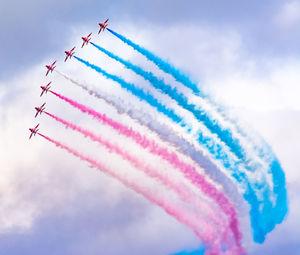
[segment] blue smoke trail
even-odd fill
[[[173,110],[168,108],[160,103],[150,94],[146,94],[143,90],[139,89],[133,84],[127,82],[121,78],[115,75],[110,74],[105,71],[101,68],[86,61],[76,56],[74,56],[77,60],[83,63],[87,66],[95,70],[99,73],[103,75],[107,78],[112,80],[120,84],[122,88],[124,88],[140,99],[145,101],[172,120],[174,123],[179,123],[183,126],[187,126],[183,119],[176,114]],[[237,174],[239,174],[238,168],[236,163],[231,161],[229,157],[221,145],[215,143],[215,142],[212,138],[206,137],[200,132],[199,133],[198,141],[207,148],[209,152],[227,168],[232,169],[236,169],[233,171]]]
[[[205,253],[205,247],[201,246],[200,247],[194,250],[191,250],[187,249],[170,255],[204,255]]]
[[[151,61],[155,63],[158,67],[166,73],[170,74],[179,82],[183,84],[192,90],[193,92],[197,94],[202,93],[198,88],[196,84],[191,81],[186,75],[179,70],[173,67],[165,61],[163,61],[158,57],[144,48],[134,43],[128,39],[112,30],[108,28],[107,29],[107,30],[123,41],[125,43],[132,47],[145,56]]]
[[[245,173],[241,172],[238,168],[236,164],[233,165],[229,162],[226,154],[223,150],[222,146],[213,146],[214,141],[209,138],[205,137],[200,133],[198,139],[199,143],[206,147],[214,157],[215,159],[220,160],[224,160],[223,164],[230,173],[232,177],[236,180],[244,192],[243,196],[250,205],[251,209],[250,210],[251,225],[253,229],[254,235],[254,240],[258,242],[263,242],[266,234],[265,229],[265,224],[264,220],[268,217],[264,213],[265,212],[270,212],[270,203],[267,198],[269,197],[269,193],[265,190],[263,194],[263,199],[266,200],[265,204],[258,200],[254,190],[249,182]],[[133,84],[128,83],[121,78],[117,76],[109,74],[101,68],[90,63],[74,55],[74,58],[103,75],[107,78],[112,80],[120,84],[124,88],[141,99],[147,102],[172,120],[176,123],[183,122],[183,120],[172,111],[168,109],[166,111],[166,107],[162,105],[154,98],[150,95],[146,94],[141,90],[136,88]],[[260,215],[260,208],[261,204],[264,207],[263,215]],[[179,119],[174,118],[174,115],[178,117]]]
[[[189,77],[166,61],[163,60],[148,50],[133,42],[124,36],[108,28],[106,29],[122,41],[143,55],[149,60],[151,61],[163,71],[172,75],[176,80],[192,90],[193,92],[197,94],[201,97],[205,98],[216,107],[221,115],[226,119],[232,122],[235,126],[237,130],[240,134],[248,139],[250,144],[252,144],[252,140],[248,136],[239,126],[235,121],[229,118],[223,111],[223,109],[218,108],[217,104],[207,95],[205,95],[198,89],[196,84],[191,81]],[[254,144],[254,148],[258,153],[260,155],[261,150]]]
[[[173,110],[168,108],[160,103],[150,94],[146,94],[143,90],[139,89],[133,84],[127,82],[121,78],[115,75],[110,74],[101,68],[86,61],[76,56],[74,56],[77,60],[101,74],[105,76],[108,79],[110,79],[120,84],[122,88],[123,88],[130,92],[141,100],[145,101],[172,120],[174,123],[179,124],[184,127],[187,125],[180,116],[177,115]],[[198,141],[207,148],[212,155],[214,155],[217,160],[224,161],[222,164],[229,168],[238,168],[234,164],[229,158],[227,154],[220,145],[215,143],[215,141],[211,138],[203,136],[203,134],[199,133]]]
[[[261,158],[268,156],[272,158],[269,162],[269,167],[268,172],[271,174],[273,183],[273,194],[275,194],[275,199],[276,203],[271,217],[267,218],[265,222],[267,232],[271,231],[275,226],[275,224],[278,224],[282,222],[287,214],[288,210],[288,201],[286,187],[285,175],[283,170],[280,165],[280,164],[273,151],[270,149],[264,152],[260,146],[254,145],[255,151],[258,151]],[[176,80],[192,90],[195,93],[202,97],[207,99],[216,106],[212,100],[208,96],[204,94],[198,89],[196,84],[191,81],[186,75],[179,70],[174,67],[167,62],[163,60],[144,48],[134,43],[130,40],[123,36],[110,29],[108,29],[111,33],[146,57],[147,59],[151,61],[155,64],[163,71],[172,75]],[[235,122],[231,120],[236,127],[238,132],[249,140],[249,143],[252,143],[248,136]],[[218,108],[218,109],[224,118],[230,120],[225,114],[222,109]],[[264,141],[262,141],[263,146],[269,147],[265,141]]]
[[[88,62],[76,56],[73,57],[77,59],[77,60],[83,63],[87,66],[95,70],[99,73],[100,73],[107,78],[112,80],[118,83],[124,88],[128,91],[129,91],[134,95],[143,100],[147,102],[152,106],[154,107],[160,112],[166,115],[173,121],[178,124],[184,125],[181,117],[177,115],[174,111],[159,103],[153,96],[146,93],[142,90],[135,87],[134,84],[129,83],[125,81],[119,77],[108,73],[104,70],[103,69]]]
[[[190,78],[178,69],[146,49],[135,43],[130,40],[124,36],[108,28],[106,29],[122,41],[143,55],[149,60],[153,62],[156,65],[163,71],[173,76],[176,80],[192,90],[195,93],[201,97],[206,99],[215,106],[225,119],[228,119],[223,112],[223,110],[217,107],[217,106],[208,95],[206,95],[198,89],[196,84],[191,81]],[[236,125],[235,121],[231,122],[236,126],[237,131],[244,136],[248,136]],[[234,141],[233,148],[238,149],[236,156],[237,155],[240,159],[241,153],[235,144],[239,141]],[[226,134],[226,130],[223,139],[231,139],[232,135],[229,133]],[[206,118],[204,115],[203,117],[205,120]],[[202,117],[201,115],[200,113],[200,117]],[[218,131],[218,127],[217,129],[216,131]]]
[[[273,211],[272,216],[274,217],[266,218],[266,221],[267,231],[270,232],[274,229],[276,224],[278,224],[282,223],[286,216],[288,212],[288,200],[286,186],[285,175],[283,170],[278,160],[273,152],[271,148],[269,148],[269,155],[271,155],[269,161],[269,172],[271,173],[272,177],[273,186],[273,190],[276,195],[274,213]],[[265,146],[269,147],[266,143]]]
[[[146,80],[150,82],[154,87],[158,89],[162,92],[168,95],[173,99],[181,106],[185,109],[189,111],[201,122],[208,128],[211,133],[215,133],[231,150],[239,159],[245,161],[245,154],[242,147],[240,145],[238,140],[233,137],[231,132],[227,129],[223,129],[216,123],[211,120],[207,113],[201,110],[197,109],[195,105],[188,103],[187,98],[162,80],[157,77],[151,72],[147,72],[138,66],[133,64],[129,61],[127,61],[119,57],[105,49],[91,42],[92,45],[104,53],[108,56],[123,64],[127,68],[133,71],[137,74],[141,76]]]
[[[143,69],[119,57],[98,45],[90,43],[95,47],[113,59],[121,63],[126,67],[131,70],[140,75],[146,80],[147,80],[155,87],[159,89],[164,93],[169,95],[182,106],[186,109],[191,111],[194,115],[196,117],[204,122],[211,132],[217,131],[221,138],[227,137],[224,142],[224,138],[223,142],[231,143],[229,147],[235,146],[236,150],[235,151],[237,156],[245,162],[245,158],[242,154],[242,149],[240,145],[236,141],[232,142],[232,135],[229,130],[223,130],[216,124],[211,121],[208,116],[205,112],[196,110],[194,105],[188,104],[187,100],[184,95],[180,94],[174,89],[169,85],[165,84],[163,80],[157,78],[153,73],[144,71]],[[233,166],[229,164],[229,160],[226,154],[221,152],[221,147],[214,146],[209,148],[210,153],[214,155],[223,155],[217,158],[223,161],[224,165],[227,169],[232,169]],[[263,209],[266,213],[270,216],[270,207],[269,197],[265,195],[269,193],[269,189],[268,185],[266,181],[262,184],[253,184],[257,187],[264,186],[265,191],[263,191],[265,203]],[[199,138],[200,143],[205,144],[209,144],[205,137],[200,133]],[[273,224],[268,224],[270,225],[263,224],[266,225],[266,229],[270,229],[271,225],[276,226]],[[275,216],[279,213],[275,210]],[[253,170],[258,170],[257,168],[255,169],[247,168]],[[216,151],[217,148],[220,151]],[[237,173],[233,173],[234,176]],[[220,135],[220,131],[222,132]],[[274,217],[277,218],[277,216]]]

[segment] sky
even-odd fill
[[[43,140],[37,136],[28,142],[28,128],[40,122],[41,132],[66,142],[83,151],[102,159],[126,174],[134,172],[133,178],[142,178],[127,162],[85,139],[43,115],[34,120],[34,107],[46,101],[48,110],[102,134],[162,168],[171,169],[168,164],[148,155],[144,155],[136,146],[106,127],[99,126],[96,121],[76,111],[51,95],[40,99],[40,86],[52,80],[54,90],[86,103],[127,124],[145,132],[144,128],[125,116],[121,116],[108,105],[86,94],[81,90],[72,86],[55,72],[45,78],[45,65],[57,59],[59,69],[79,80],[94,85],[98,89],[139,103],[119,88],[72,59],[64,63],[64,50],[70,49],[75,45],[78,56],[85,58],[146,87],[142,80],[107,58],[90,46],[80,49],[82,36],[92,32],[96,43],[154,71],[154,66],[106,31],[98,37],[97,32],[97,23],[109,17],[109,27],[127,36],[183,70],[220,104],[224,105],[247,127],[259,133],[272,147],[285,170],[289,200],[289,212],[287,218],[270,233],[263,244],[255,244],[251,239],[250,228],[247,224],[245,212],[241,213],[243,225],[244,243],[248,254],[300,254],[300,196],[299,152],[300,104],[300,60],[300,1],[239,1],[235,0],[189,1],[135,1],[56,1],[44,1],[30,0],[25,2],[7,1],[1,4],[0,15],[0,157],[1,161],[0,196],[0,248],[1,254],[108,254],[174,254],[181,251],[202,250],[201,243],[191,230],[179,223],[162,210],[131,190]],[[168,191],[157,189],[151,181],[144,184],[155,192],[160,192],[168,197]],[[154,111],[143,104],[152,115]]]

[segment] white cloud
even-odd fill
[[[284,128],[278,124],[294,118],[295,110],[300,110],[300,89],[299,61],[290,59],[253,59],[246,51],[240,34],[227,28],[218,29],[211,27],[193,27],[185,28],[177,24],[168,29],[158,26],[149,30],[140,31],[137,27],[122,23],[119,28],[127,28],[131,37],[157,52],[161,56],[167,57],[178,66],[186,70],[203,83],[204,88],[228,105],[235,108],[236,112],[262,132],[274,147],[287,172],[288,181],[297,180],[290,185],[298,185],[300,176],[296,166],[300,166],[298,158],[298,144],[292,142],[300,140],[297,130],[293,125],[300,128],[299,122],[290,122]],[[0,96],[3,106],[0,111],[1,118],[0,133],[0,155],[5,157],[1,159],[0,200],[0,224],[2,232],[18,229],[30,229],[37,219],[51,214],[57,208],[72,209],[72,201],[76,200],[76,195],[86,189],[94,196],[107,190],[102,199],[112,199],[111,203],[116,203],[125,189],[106,179],[102,181],[95,177],[94,170],[88,172],[85,164],[79,164],[78,160],[43,142],[37,137],[28,143],[27,139],[28,133],[27,128],[32,125],[33,106],[41,102],[38,97],[38,86],[45,75],[40,67],[36,67],[10,81],[1,87]],[[76,77],[107,91],[127,97],[123,91],[93,72],[88,71],[79,73],[80,64],[74,61],[63,65],[59,63],[58,67]],[[55,80],[54,89],[66,93],[117,117],[116,113],[109,107],[85,95],[53,74],[50,79]],[[113,62],[109,62],[105,57],[90,47],[79,51],[82,56],[92,56],[95,63],[104,63],[105,69],[124,75],[129,79],[136,79],[133,75]],[[145,63],[143,58],[106,33],[102,43],[106,47],[112,48],[119,54],[140,63]],[[53,111],[93,127],[93,122],[84,117],[80,117],[49,95],[46,104]],[[58,131],[57,125],[45,119],[41,120],[43,130],[62,138],[66,133],[61,127]],[[141,229],[142,223],[133,222],[130,230],[119,230],[132,234],[131,238],[136,239],[131,230],[146,231],[145,237],[157,231],[152,229],[149,222]],[[293,8],[298,8],[296,3],[285,9],[286,22],[291,24],[297,21],[295,17],[291,18],[294,14]],[[85,144],[78,138],[68,142],[80,145],[83,149]],[[113,242],[114,234],[112,229],[106,238],[108,243]],[[172,225],[171,231],[162,232],[161,236],[174,233],[177,226]],[[73,29],[74,36],[70,42],[71,46],[79,34],[79,30]],[[296,226],[293,226],[294,217],[287,224],[297,234]],[[298,200],[292,196],[291,204],[293,209]],[[109,132],[103,127],[97,127],[97,132]],[[103,153],[103,157],[111,162],[113,159]],[[285,114],[278,116],[278,110],[284,110]],[[158,70],[147,62],[149,69]],[[165,225],[158,220],[157,228]],[[196,240],[192,240],[190,245],[195,245]],[[277,228],[276,233],[278,234],[282,228]],[[145,83],[140,83],[141,86],[148,87]],[[165,218],[160,213],[156,217]],[[165,76],[168,80],[172,81],[171,77]],[[176,241],[174,247],[179,248]],[[98,188],[105,185],[105,189]],[[80,44],[78,38],[76,45]],[[292,131],[292,136],[287,135]]]
[[[291,1],[284,4],[279,12],[275,17],[275,22],[280,26],[283,28],[289,28],[299,24],[300,20],[300,2],[298,1]]]
[[[281,62],[272,63],[272,60],[256,64],[255,70],[239,70],[238,68],[228,73],[222,77],[213,78],[207,81],[209,82],[211,91],[219,98],[232,107],[250,109],[257,111],[265,111],[285,109],[296,110],[300,110],[300,103],[299,99],[300,91],[300,76],[299,74],[300,62],[295,60],[288,60],[288,59]],[[261,67],[265,69],[264,74],[260,70]]]

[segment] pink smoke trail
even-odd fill
[[[197,221],[193,216],[186,213],[186,209],[179,206],[180,205],[175,204],[169,199],[167,199],[157,196],[143,185],[133,181],[124,176],[119,175],[119,174],[108,167],[104,164],[97,161],[87,156],[80,153],[74,149],[60,142],[50,138],[40,133],[37,133],[42,137],[54,144],[58,147],[63,149],[82,160],[87,162],[97,168],[102,172],[116,179],[129,188],[140,194],[153,203],[159,206],[164,209],[166,213],[170,215],[193,230],[200,240],[204,242],[210,250],[210,254],[221,254],[220,247],[210,245],[215,245],[215,243],[211,243],[210,237],[214,237],[213,233],[201,234],[197,228],[201,228]]]
[[[226,228],[222,222],[222,217],[217,213],[209,206],[208,207],[207,201],[202,200],[193,192],[186,186],[180,183],[173,178],[170,178],[161,173],[160,171],[153,168],[140,161],[139,158],[132,155],[118,146],[104,139],[100,136],[96,135],[90,131],[83,128],[75,124],[58,117],[45,111],[43,112],[57,121],[63,124],[67,127],[82,134],[86,137],[89,137],[90,139],[103,145],[110,151],[112,151],[118,154],[128,161],[134,166],[142,171],[149,176],[158,180],[165,185],[170,189],[174,190],[179,196],[182,201],[189,203],[196,206],[200,210],[198,211],[206,212],[205,215],[209,215],[209,217],[213,223],[219,226],[218,230],[221,236]],[[203,229],[209,229],[207,232],[209,233],[214,232],[213,227],[204,220],[198,216],[198,221],[203,227]],[[226,236],[222,236],[222,240],[226,242]]]
[[[210,183],[206,180],[204,176],[198,173],[196,169],[192,166],[184,162],[179,159],[176,153],[169,152],[166,148],[160,146],[154,141],[149,139],[145,136],[136,131],[131,128],[125,126],[111,119],[104,114],[101,114],[92,109],[66,97],[55,92],[50,90],[50,92],[59,98],[70,104],[84,113],[91,115],[104,124],[108,125],[124,136],[129,137],[142,147],[149,150],[152,153],[159,156],[168,162],[183,173],[185,177],[191,181],[195,185],[202,190],[202,192],[208,196],[216,202],[229,219],[229,226],[234,236],[236,245],[241,246],[240,242],[241,242],[242,235],[239,229],[239,223],[237,215],[235,210],[232,204],[226,196]]]

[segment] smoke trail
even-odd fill
[[[211,120],[207,113],[202,110],[196,108],[195,104],[190,104],[185,96],[177,91],[176,89],[167,84],[161,79],[157,77],[151,72],[147,72],[138,66],[133,64],[129,61],[127,61],[117,56],[111,52],[91,42],[93,46],[111,58],[119,62],[129,69],[133,71],[137,74],[141,76],[146,80],[150,82],[154,87],[158,89],[163,93],[167,94],[173,99],[181,106],[185,109],[189,111],[195,116],[197,120],[201,122],[208,128],[211,133],[217,134],[220,139],[224,142],[239,159],[245,160],[245,153],[243,149],[240,145],[238,139],[234,138],[230,130],[226,129],[222,129],[219,125]]]
[[[166,61],[162,59],[143,47],[142,47],[137,44],[136,44],[124,36],[108,28],[106,29],[122,41],[144,56],[150,61],[152,62],[160,69],[164,72],[169,74],[177,81],[186,87],[192,90],[194,94],[206,99],[215,107],[217,107],[217,106],[208,95],[203,92],[204,91],[199,90],[198,85],[192,81],[189,77],[180,70],[176,68],[172,65]],[[219,108],[216,109],[220,110]],[[223,116],[225,116],[224,113]]]
[[[162,70],[166,73],[171,74],[176,80],[192,90],[195,93],[199,95],[200,93],[204,98],[205,96],[198,88],[196,84],[191,81],[188,77],[179,70],[172,66],[170,64],[156,56],[152,53],[144,48],[134,43],[130,40],[112,30],[108,28],[106,29],[110,32],[125,43],[132,47],[133,48],[146,57],[146,58],[154,63]]]
[[[200,92],[196,84],[192,82],[188,76],[184,74],[181,70],[177,69],[169,63],[166,61],[162,60],[162,59],[146,49],[133,42],[124,36],[108,28],[106,29],[122,41],[143,55],[150,61],[151,61],[156,65],[163,71],[173,76],[177,81],[181,83],[185,86],[191,89],[195,93],[199,95]],[[220,114],[226,119],[233,123],[234,124],[236,129],[241,135],[247,137],[245,138],[249,138],[245,132],[241,129],[239,127],[235,121],[233,120],[228,119],[228,116],[222,112],[222,109],[218,109]],[[216,103],[212,102],[212,100],[207,96],[209,95],[204,95],[202,91],[200,95],[200,96],[209,100],[211,104],[215,107],[217,107]],[[251,139],[247,139],[250,141],[251,143]]]
[[[158,89],[163,93],[169,95],[173,99],[181,106],[185,109],[189,111],[195,116],[197,120],[203,123],[208,129],[211,133],[215,133],[231,150],[242,162],[242,166],[249,170],[254,172],[261,171],[263,166],[257,162],[251,165],[248,164],[252,159],[247,158],[247,156],[238,139],[234,138],[230,130],[222,128],[216,121],[212,121],[209,116],[205,111],[198,109],[193,104],[189,104],[187,98],[162,80],[157,77],[151,72],[147,72],[138,66],[133,64],[129,61],[124,60],[106,49],[91,42],[93,46],[111,58],[119,62],[129,69],[133,71],[137,74],[141,76],[146,80],[150,82],[154,87]],[[264,187],[263,193],[266,198],[265,207],[268,207],[269,202],[269,198],[264,194],[269,194],[270,187],[266,181],[257,184],[258,180],[253,184]],[[228,157],[219,150],[219,154],[223,155],[223,160]],[[200,132],[201,141],[206,140]],[[233,168],[233,165],[227,165],[227,168]],[[211,150],[209,151],[215,154],[215,150]],[[236,168],[240,167],[238,162],[238,164],[236,164]],[[238,171],[235,172],[239,174]]]
[[[192,139],[184,134],[179,134],[175,129],[171,129],[167,126],[159,122],[149,114],[136,106],[129,106],[127,101],[126,103],[119,97],[113,96],[102,91],[100,92],[96,91],[81,83],[73,79],[67,75],[55,69],[56,72],[69,81],[88,92],[91,95],[95,96],[96,98],[101,99],[116,109],[118,113],[127,115],[132,119],[136,120],[140,124],[147,127],[151,132],[155,132],[161,139],[170,143],[178,149],[184,154],[187,154],[195,161],[202,164],[204,160],[207,161],[207,158],[202,155],[203,154],[194,147]],[[217,180],[217,173],[220,171],[215,167],[212,166],[208,167],[210,170],[208,174],[212,176],[214,180],[216,180],[221,184],[222,180],[226,190],[231,194],[234,192],[229,186],[232,187],[231,181],[227,181],[228,183],[227,188],[224,180],[228,179],[225,175]],[[181,138],[185,135],[185,139]],[[189,149],[189,147],[193,147],[194,148]]]
[[[223,172],[219,170],[217,166],[206,156],[205,156],[201,150],[195,148],[193,144],[177,134],[167,126],[159,122],[148,113],[142,110],[136,108],[132,110],[128,105],[123,102],[121,98],[98,92],[89,88],[81,83],[71,78],[67,75],[55,69],[55,71],[74,84],[80,87],[88,92],[89,94],[94,96],[99,99],[102,99],[110,105],[116,108],[119,113],[124,113],[131,118],[135,120],[140,124],[148,128],[151,132],[155,132],[162,140],[167,142],[171,145],[176,147],[180,152],[189,157],[199,165],[213,181],[222,184],[224,190],[226,194],[231,196],[234,199],[232,200],[237,202],[237,206],[239,206],[241,202],[240,200],[240,195],[237,190],[235,185],[233,185],[232,180],[227,177]]]
[[[129,39],[122,35],[108,28],[106,29],[123,42],[128,45],[141,54],[146,57],[149,61],[153,62],[156,66],[164,72],[170,74],[174,79],[193,91],[193,93],[208,101],[209,104],[214,108],[216,108],[217,112],[226,120],[235,126],[236,131],[241,135],[248,139],[249,143],[251,140],[248,136],[239,126],[236,121],[230,118],[224,111],[223,107],[221,108],[206,94],[198,88],[197,84],[192,81],[186,74],[172,65],[166,61],[162,59],[143,47],[133,42]]]
[[[248,134],[244,132],[234,120],[229,118],[227,114],[213,102],[213,100],[198,89],[197,85],[190,80],[189,77],[168,63],[144,48],[134,43],[130,40],[123,36],[108,28],[107,29],[108,31],[140,53],[159,67],[164,72],[172,75],[176,80],[192,90],[194,93],[199,95],[203,98],[207,99],[209,103],[216,107],[219,112],[223,118],[230,122],[234,125],[237,132],[245,138],[252,144],[256,152],[261,152],[260,155],[263,159],[264,158],[268,157],[272,159],[267,161],[269,165],[268,172],[271,174],[273,183],[273,192],[275,195],[275,206],[273,212],[269,211],[268,213],[266,208],[264,213],[268,215],[266,222],[266,233],[272,230],[275,226],[283,221],[286,215],[288,210],[287,205],[287,196],[285,176],[283,169],[281,167],[279,162],[272,149],[268,149],[264,151],[252,141]],[[254,240],[260,243],[264,241],[265,235],[258,234],[254,233]],[[264,141],[262,141],[263,147],[269,148],[268,144]],[[267,222],[271,220],[275,222]],[[270,213],[271,213],[272,217],[270,217]]]
[[[133,106],[128,106],[128,102],[125,104],[120,97],[116,97],[105,93],[103,91],[99,92],[89,88],[89,87],[73,79],[67,75],[55,69],[55,71],[65,78],[86,91],[91,95],[95,96],[96,98],[101,99],[116,109],[118,113],[125,114],[131,118],[135,120],[140,124],[147,127],[151,131],[156,133],[162,140],[166,141],[177,148],[182,153],[188,156],[202,167],[213,180],[223,185],[226,192],[232,196],[236,192],[233,190],[236,190],[232,184],[232,181],[224,174],[203,154],[202,150],[196,149],[195,145],[190,141],[188,141],[188,137],[183,138],[183,134],[177,134],[176,131],[161,123],[154,118],[148,113],[139,108],[135,105],[133,110]],[[236,194],[234,196],[237,200],[239,195]]]
[[[162,59],[143,47],[137,44],[136,44],[124,36],[108,28],[106,29],[122,41],[144,56],[150,61],[152,62],[160,69],[164,72],[169,74],[177,81],[188,88],[189,88],[197,95],[204,99],[208,100],[208,101],[211,105],[212,106],[226,119],[232,122],[232,120],[228,118],[228,117],[207,94],[204,94],[203,91],[199,90],[199,89],[196,83],[192,82],[190,78],[180,70],[176,68],[172,65],[166,61]],[[235,124],[238,132],[239,130],[243,136],[244,135],[245,135],[244,131],[239,128],[233,120],[233,124]]]
[[[103,123],[110,126],[121,134],[125,136],[129,137],[142,147],[149,150],[152,153],[159,156],[168,162],[176,168],[182,172],[182,174],[196,186],[205,194],[213,199],[220,207],[229,219],[229,226],[235,238],[237,246],[239,245],[242,235],[239,229],[239,224],[237,215],[235,210],[233,206],[226,196],[216,189],[213,185],[206,181],[205,177],[197,172],[197,170],[192,166],[182,161],[178,158],[177,154],[170,152],[165,148],[160,146],[154,141],[149,139],[145,136],[143,136],[138,132],[119,123],[109,118],[104,114],[99,113],[90,108],[61,95],[50,90],[51,93],[68,103],[75,107],[84,113],[86,113],[94,117]]]
[[[147,102],[152,106],[156,108],[159,112],[163,113],[173,120],[176,124],[182,122],[182,118],[177,115],[173,110],[168,108],[160,103],[151,95],[146,93],[142,90],[135,87],[134,84],[129,83],[124,81],[124,80],[117,76],[107,73],[106,71],[99,67],[89,63],[80,58],[76,56],[74,56],[78,61],[95,70],[99,73],[106,77],[108,79],[110,79],[120,84],[121,86],[134,95],[138,97],[138,98]]]
[[[243,196],[247,202],[251,205],[250,215],[251,221],[251,225],[253,229],[254,233],[254,240],[257,242],[263,242],[267,233],[265,223],[265,218],[269,216],[272,211],[272,205],[269,199],[270,195],[270,191],[266,187],[267,182],[263,182],[263,185],[259,183],[251,183],[248,177],[244,172],[239,169],[239,162],[232,162],[224,150],[224,146],[219,144],[215,144],[214,140],[206,136],[199,132],[198,142],[206,148],[216,160],[220,161],[229,173],[237,182],[243,192]],[[97,66],[93,65],[86,61],[74,56],[76,59],[100,73],[107,73]],[[123,86],[123,83],[128,84],[118,76],[108,74],[106,77],[114,80],[118,82]],[[258,198],[255,192],[254,187],[256,191],[261,193]],[[252,178],[253,181],[257,181],[258,179]],[[163,113],[168,117],[170,118],[168,114]],[[130,85],[134,86],[133,84]]]
[[[79,87],[86,91],[91,95],[96,97],[96,98],[104,100],[106,103],[110,105],[116,109],[118,113],[122,114],[126,112],[125,111],[121,105],[121,104],[116,103],[119,102],[123,99],[119,98],[114,98],[113,100],[113,97],[107,94],[103,95],[105,94],[102,92],[100,93],[77,81],[73,79],[64,73],[60,72],[60,71],[55,69],[54,71],[55,71],[66,79],[74,84]],[[130,118],[131,116],[127,113],[129,112],[127,109],[126,113]]]
[[[204,111],[200,109],[196,109],[196,107],[194,104],[190,104],[185,96],[156,76],[151,72],[147,72],[140,67],[131,63],[130,61],[127,61],[119,57],[106,49],[91,42],[93,46],[111,58],[119,62],[129,69],[133,71],[137,74],[141,76],[146,80],[150,82],[154,87],[158,89],[163,93],[167,94],[173,99],[181,106],[185,109],[189,111],[195,116],[197,120],[203,123],[208,129],[211,133],[215,133],[231,150],[239,159],[243,161],[242,165],[247,169],[253,171],[258,171],[262,169],[262,165],[257,162],[251,165],[248,164],[252,159],[247,158],[247,156],[238,139],[234,138],[229,128],[222,128],[215,120],[211,120],[208,114]],[[265,183],[259,185],[265,186],[266,189],[270,189],[266,181]],[[232,168],[232,166],[228,166],[228,168]],[[202,137],[201,133],[199,136]],[[226,157],[225,155],[222,156]]]
[[[183,250],[179,252],[177,252],[173,254],[170,255],[204,255],[205,253],[205,247],[204,247],[201,245],[200,247],[194,250]]]
[[[205,169],[207,174],[214,180],[222,184],[227,194],[229,194],[238,200],[238,195],[233,195],[234,193],[233,186],[230,180],[215,167],[201,152],[194,148],[192,144],[189,143],[185,140],[173,134],[173,132],[164,125],[160,124],[147,113],[138,111],[132,111],[125,108],[125,112],[131,117],[139,121],[143,125],[145,125],[156,132],[162,139],[170,142],[178,147],[182,153],[190,156],[193,160],[197,162]],[[266,200],[263,209],[265,210],[262,212],[263,216],[259,216],[259,205],[255,193],[247,181],[246,181],[244,196],[245,200],[248,201],[251,206],[250,214],[251,220],[251,225],[254,231],[254,240],[257,242],[263,242],[266,233],[272,230],[275,226],[272,220],[277,219],[278,223],[281,217],[281,221],[286,214],[287,208],[286,204],[287,199],[286,194],[285,185],[281,186],[274,183],[274,189],[279,190],[274,194],[280,194],[276,199],[277,203],[273,213],[271,214],[271,205],[269,201],[269,196],[265,194],[263,198]],[[124,107],[126,105],[121,103],[120,98],[115,98],[113,101],[111,97],[107,100],[108,95],[103,96],[94,91],[87,89],[87,87],[73,80],[64,74],[63,75],[64,77],[84,89],[88,90],[89,93],[103,99],[111,105],[117,108],[118,112],[124,112]],[[241,178],[236,178],[236,174],[233,173],[238,182],[242,182],[242,178],[248,178],[243,174]],[[274,171],[280,172],[283,169],[274,168]],[[261,191],[261,186],[257,188]]]
[[[179,122],[175,120],[174,115],[180,120],[181,126],[186,126],[186,123],[184,123],[182,118],[180,117],[172,110],[165,111],[166,106],[159,103],[150,95],[147,94],[147,97],[141,96],[139,95],[145,95],[143,90],[138,89],[132,84],[128,83],[121,78],[117,76],[109,74],[105,71],[99,67],[89,63],[89,62],[79,58],[79,57],[74,56],[77,60],[83,63],[87,66],[102,74],[107,78],[117,82],[124,88],[130,91],[134,95],[136,95],[139,99],[144,100],[151,105],[155,107],[158,111],[162,113],[172,120],[173,122],[177,123]],[[237,163],[232,161],[228,154],[225,150],[224,146],[217,144],[213,138],[206,136],[205,137],[202,133],[198,133],[198,137],[197,138],[199,143],[205,147],[211,154],[214,158],[222,163],[224,167],[231,171],[231,176],[239,175],[239,171]],[[158,103],[155,105],[151,104],[153,98]],[[149,95],[152,99],[148,100]],[[172,115],[168,114],[172,111]],[[135,92],[137,89],[138,93]]]
[[[165,185],[170,189],[174,190],[179,196],[182,201],[195,205],[197,209],[201,212],[205,212],[205,215],[211,219],[213,223],[219,225],[219,231],[223,232],[226,228],[222,222],[222,218],[217,212],[213,211],[211,207],[206,202],[202,200],[193,192],[185,185],[180,183],[173,178],[170,178],[161,173],[160,171],[148,166],[136,157],[127,152],[120,147],[106,140],[102,137],[91,132],[81,127],[56,116],[45,111],[43,112],[62,124],[71,129],[80,133],[86,137],[88,137],[93,141],[97,142],[106,147],[108,150],[118,154],[131,163],[135,167],[141,170],[149,176],[158,180]],[[198,217],[198,221],[202,226],[208,225],[203,219]],[[227,238],[223,235],[222,240],[224,240]],[[212,228],[210,225],[205,228]],[[212,229],[208,232],[214,231]]]
[[[184,123],[182,118],[177,115],[174,111],[169,109],[164,105],[160,104],[157,100],[150,95],[143,92],[143,90],[137,89],[134,84],[128,83],[121,78],[117,76],[109,74],[101,68],[90,63],[78,57],[74,56],[77,60],[83,63],[87,66],[102,74],[107,78],[117,82],[124,88],[130,91],[134,95],[136,95],[139,99],[144,100],[151,105],[155,107],[158,111],[162,113],[176,123],[178,123],[177,119],[180,119],[181,126],[186,126],[186,123]],[[221,161],[225,168],[229,169],[233,173],[230,175],[239,175],[239,171],[238,166],[235,161],[234,163],[223,148],[225,147],[216,143],[214,139],[207,136],[205,136],[201,133],[199,133],[197,138],[199,143],[205,147],[211,154],[217,160]],[[153,104],[153,100],[155,100],[156,104]],[[147,97],[143,96],[147,94]],[[138,93],[135,92],[138,91]]]
[[[270,155],[267,161],[269,165],[269,172],[272,176],[273,188],[273,190],[276,196],[275,197],[275,208],[271,215],[271,217],[266,217],[265,221],[266,223],[266,228],[268,232],[270,232],[275,228],[275,224],[280,224],[285,218],[288,212],[288,200],[286,186],[285,175],[283,170],[279,162],[279,161],[270,147],[265,142],[265,146],[268,147],[269,155]]]
[[[108,167],[103,163],[97,161],[87,156],[82,154],[66,145],[63,144],[40,133],[37,133],[42,137],[54,144],[58,147],[63,149],[82,160],[85,161],[99,169],[102,172],[116,179],[123,184],[134,191],[143,196],[148,200],[153,203],[164,209],[165,212],[193,230],[196,235],[200,238],[200,240],[205,242],[205,244],[209,246],[210,243],[218,245],[214,241],[216,240],[213,233],[201,233],[199,230],[200,227],[194,217],[188,214],[185,209],[176,204],[172,203],[171,199],[165,199],[161,197],[155,195],[155,193],[147,189],[144,184],[140,184],[129,179],[125,176],[126,175],[122,176],[113,170]],[[211,248],[216,248],[215,246]]]

